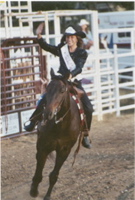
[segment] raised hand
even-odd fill
[[[43,21],[42,23],[40,23],[36,30],[36,34],[38,37],[39,38],[40,38],[44,28],[45,24]]]

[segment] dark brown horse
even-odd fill
[[[37,164],[35,174],[33,178],[30,193],[31,197],[36,197],[38,194],[38,186],[42,179],[42,172],[46,161],[48,156],[52,151],[56,151],[56,158],[55,165],[53,170],[49,176],[49,187],[47,192],[43,200],[50,200],[51,193],[54,186],[57,181],[60,170],[64,162],[67,158],[72,148],[76,142],[79,135],[78,150],[80,145],[82,137],[80,131],[81,126],[79,112],[76,103],[72,98],[69,91],[67,82],[64,78],[55,75],[53,70],[51,70],[51,81],[48,85],[46,89],[46,105],[43,116],[43,121],[38,123],[38,129],[37,152],[37,156],[36,154]]]

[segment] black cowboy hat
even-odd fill
[[[64,35],[66,36],[67,35],[74,35],[78,36],[82,38],[85,38],[86,36],[86,34],[82,31],[76,31],[72,26],[68,26],[70,27],[66,28]]]

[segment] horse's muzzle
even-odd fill
[[[51,120],[57,115],[58,109],[52,110],[49,109],[48,111],[46,108],[44,115],[44,120]]]

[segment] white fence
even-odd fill
[[[89,96],[92,101],[94,108],[94,115],[97,115],[98,120],[102,120],[104,114],[109,113],[115,112],[118,117],[121,113],[121,111],[127,110],[135,108],[134,101],[135,95],[134,90],[135,92],[135,63],[134,65],[135,57],[135,28],[98,29],[98,23],[94,23],[98,21],[98,16],[96,11],[86,13],[83,11],[86,15],[91,14],[91,24],[94,43],[93,49],[90,53],[86,64],[83,73],[84,82],[92,82],[87,84],[83,84],[84,87]],[[120,32],[130,32],[130,48],[126,49],[117,49],[116,45],[113,46],[113,49],[99,50],[99,35],[100,33],[104,35],[113,33],[117,34]],[[57,70],[59,63],[58,59],[47,53],[48,57],[47,62],[49,68],[53,67]],[[56,13],[58,22],[60,21],[60,16],[69,15],[69,13]],[[55,36],[56,44],[60,37],[58,37],[59,33],[57,31]],[[70,13],[70,15],[76,15],[80,14],[76,12]],[[48,35],[47,41],[53,36]],[[124,83],[121,82],[122,79],[124,79]]]
[[[98,120],[102,120],[104,114],[109,113],[116,112],[117,117],[118,116],[122,113],[120,112],[124,110],[134,109],[135,107],[134,101],[135,97],[135,66],[134,62],[130,63],[128,63],[127,67],[125,67],[125,63],[121,63],[122,59],[132,57],[133,60],[135,60],[135,51],[128,52],[122,53],[118,53],[118,50],[116,45],[114,45],[114,48],[112,53],[109,52],[107,53],[100,54],[99,56],[100,62],[101,60],[100,67],[98,68],[94,67],[94,60],[99,58],[94,58],[93,59],[93,64],[92,62],[93,67],[88,70],[88,66],[87,64],[86,69],[83,73],[83,77],[89,79],[93,83],[85,84],[83,85],[87,93],[90,94],[89,97],[91,99],[94,106],[94,115],[98,115]],[[127,105],[123,105],[122,101],[124,102],[125,100],[126,104]],[[125,82],[121,82],[122,79]]]
[[[118,117],[122,111],[126,110],[130,110],[135,108],[134,100],[135,98],[135,39],[134,41],[135,35],[135,28],[107,29],[98,30],[98,26],[94,25],[93,33],[95,38],[94,43],[93,52],[91,50],[84,68],[83,75],[83,82],[84,82],[83,86],[88,94],[91,100],[94,107],[94,115],[97,115],[98,120],[102,120],[104,114],[109,113],[115,112]],[[113,33],[113,32],[117,33],[122,32],[130,32],[131,37],[131,41],[130,48],[120,49],[114,44],[113,49],[109,49],[101,50],[98,47],[98,42],[99,44],[98,37],[99,33],[103,33],[104,35],[107,33]],[[51,55],[48,55],[48,66],[54,67],[57,71],[58,64],[58,60]]]

